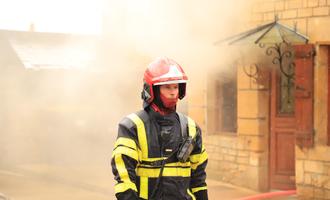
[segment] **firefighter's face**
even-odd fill
[[[166,85],[161,85],[160,88],[160,93],[165,97],[169,99],[176,99],[178,96],[179,91],[179,87],[178,84],[164,84]]]

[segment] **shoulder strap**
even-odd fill
[[[188,125],[188,121],[186,116],[184,114],[177,112],[177,113],[179,117],[181,128],[182,139],[183,138],[189,137],[188,136],[188,130],[187,132],[188,128],[187,130]]]

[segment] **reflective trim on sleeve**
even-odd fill
[[[191,166],[191,162],[187,162],[183,163],[179,162],[172,162],[174,163],[169,163],[165,164],[165,167],[189,167]],[[143,163],[143,160],[141,164],[138,165],[141,167],[155,167],[155,165],[151,165],[147,163]]]
[[[206,152],[206,151],[201,152],[203,153],[191,155],[189,158],[191,163],[191,168],[194,170],[201,164],[205,162],[208,158],[208,156]]]
[[[112,158],[113,157],[117,155],[125,155],[130,157],[136,160],[137,162],[138,160],[138,153],[137,151],[132,149],[125,146],[117,146],[119,147],[115,148],[112,154]]]
[[[131,189],[135,191],[137,191],[136,185],[130,180],[128,172],[125,166],[125,164],[123,160],[121,155],[115,155],[115,165],[119,175],[120,179],[122,182],[115,185],[115,191],[116,193],[123,192],[129,189]]]
[[[194,121],[194,119],[193,121],[190,117],[186,117],[188,118],[188,122],[189,136],[192,136],[190,137],[195,138],[196,134],[196,125]]]
[[[187,193],[192,197],[192,200],[196,200],[195,196],[193,195],[189,189],[187,189]]]
[[[120,137],[116,140],[115,144],[114,148],[115,148],[120,145],[126,146],[131,148],[135,150],[137,150],[137,146],[134,140],[129,138],[121,137]]]
[[[207,190],[207,187],[205,186],[201,187],[192,188],[192,192],[194,193],[198,192],[202,190]]]
[[[132,183],[119,183],[115,185],[115,193],[125,192],[126,190],[131,189],[135,191],[136,193],[137,191],[136,186],[135,184],[131,182]]]
[[[148,199],[148,177],[140,177],[140,193],[139,197],[143,198],[144,199]]]
[[[148,146],[147,141],[145,128],[144,123],[139,116],[134,113],[129,115],[128,114],[128,118],[130,118],[135,124],[137,128],[138,140],[142,153],[142,158],[148,158]]]
[[[163,174],[163,176],[173,176],[186,177],[190,177],[191,173],[191,169],[189,167],[185,168],[180,167],[174,168],[176,167],[164,167]],[[138,167],[137,170],[137,175],[140,176],[146,177],[155,178],[159,177],[160,173],[160,168],[146,168]]]

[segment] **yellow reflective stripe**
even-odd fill
[[[120,179],[123,182],[121,183],[117,183],[119,184],[115,185],[115,189],[116,193],[118,192],[122,192],[127,190],[129,189],[133,189],[131,190],[137,191],[136,185],[130,181],[129,175],[124,162],[121,155],[115,155],[115,160],[116,168],[118,172]]]
[[[168,157],[160,157],[158,158],[145,158],[141,160],[144,161],[148,161],[148,162],[162,160],[164,160]]]
[[[130,118],[135,124],[137,128],[138,139],[139,143],[142,153],[142,158],[148,158],[148,148],[146,134],[144,123],[141,119],[139,119],[141,118],[134,113],[129,115],[128,114],[128,118]]]
[[[139,196],[144,199],[148,199],[148,177],[140,177],[140,194]]]
[[[137,149],[137,146],[134,140],[128,138],[120,137],[116,140],[115,144],[114,148],[115,148],[120,145],[123,145],[131,148],[135,150]]]
[[[135,184],[131,182],[132,183],[119,183],[115,185],[115,193],[125,192],[126,190],[131,189],[137,192],[137,190]]]
[[[196,125],[194,121],[194,119],[193,121],[190,117],[186,117],[188,118],[188,123],[189,137],[190,135],[193,139],[195,137],[196,133]]]
[[[191,173],[191,169],[189,168],[179,168],[181,167],[175,168],[169,168],[165,167],[163,171],[163,176],[175,176],[186,177],[190,177]],[[152,169],[154,168],[144,168],[138,167],[137,170],[137,174],[138,176],[149,177],[154,178],[159,177],[160,173],[160,168]]]
[[[191,155],[190,158],[191,164],[191,168],[194,170],[201,164],[205,162],[208,158],[208,156],[205,150],[204,152],[203,152],[200,154]]]
[[[205,186],[201,187],[192,188],[192,192],[195,193],[202,190],[207,190],[207,187]]]
[[[136,160],[137,162],[138,160],[138,153],[137,151],[127,147],[123,146],[119,146],[113,151],[112,156],[113,157],[117,155],[125,155],[130,157]]]
[[[165,167],[190,167],[191,165],[191,163],[189,162],[182,163],[180,162],[177,162],[173,163],[169,163],[165,164]],[[140,164],[139,167],[154,167],[154,166],[146,164]]]
[[[193,195],[189,189],[187,189],[187,193],[192,197],[192,200],[196,200],[195,196]]]

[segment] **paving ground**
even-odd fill
[[[43,165],[26,165],[0,169],[0,200],[3,200],[2,196],[9,197],[10,200],[92,200],[105,200],[114,199],[113,182],[110,170],[106,167],[102,168],[93,166],[68,167]],[[212,200],[233,200],[248,196],[257,194],[257,192],[250,190],[234,186],[210,179],[208,179],[209,199]],[[280,199],[293,199],[288,197]]]

